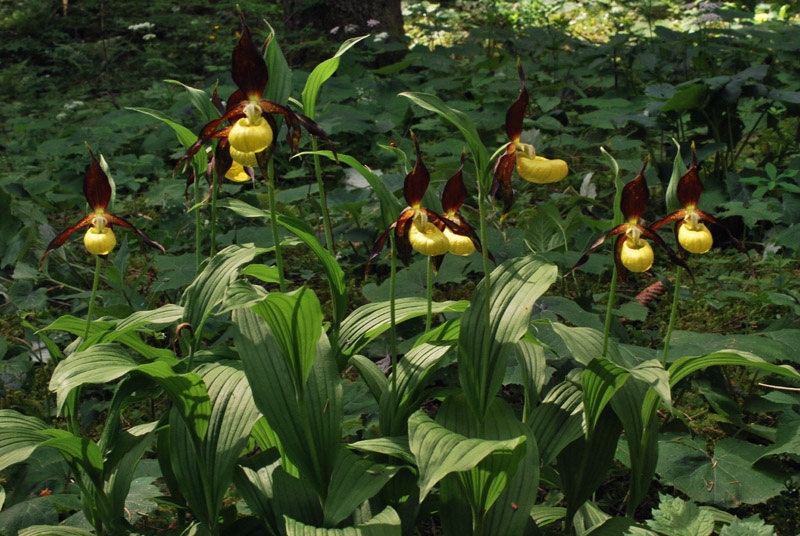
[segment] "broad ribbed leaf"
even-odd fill
[[[523,416],[523,420],[527,421],[540,399],[540,394],[546,380],[546,360],[545,351],[542,346],[521,339],[516,345],[515,352],[516,359],[520,368],[525,394]]]
[[[474,124],[466,114],[447,105],[438,97],[434,95],[420,92],[403,92],[398,95],[407,98],[422,108],[435,112],[449,121],[459,129],[464,137],[469,147],[481,178],[491,179],[490,173],[485,173],[489,165],[489,157],[487,149],[482,142]],[[487,192],[490,185],[487,183],[482,185],[482,191]]]
[[[460,383],[470,406],[479,421],[483,421],[489,405],[499,389],[502,382],[509,353],[526,332],[535,301],[547,290],[557,277],[557,267],[547,263],[535,254],[508,260],[491,273],[491,300],[489,304],[489,341],[486,340],[486,295],[485,278],[475,289],[469,307],[462,317],[459,339],[459,359],[458,366]]]
[[[278,223],[295,235],[307,245],[318,258],[326,275],[333,299],[334,317],[334,323],[339,324],[346,313],[347,303],[347,292],[344,280],[344,273],[337,261],[318,241],[312,228],[302,220],[285,215],[279,214],[277,218]],[[231,198],[218,201],[218,206],[226,207],[243,217],[252,218],[269,218],[270,214],[235,198]]]
[[[503,536],[510,534],[521,534],[529,520],[529,512],[535,502],[539,479],[539,457],[535,439],[530,429],[518,420],[508,403],[496,398],[491,406],[482,434],[488,440],[506,440],[524,436],[526,440],[523,447],[516,449],[513,454],[516,460],[509,458],[508,453],[492,453],[471,470],[458,474],[460,495],[464,490],[473,497],[467,502],[478,505],[479,511],[485,512],[483,523],[484,535]],[[437,422],[457,432],[474,437],[478,430],[463,396],[449,397],[442,405],[437,416]],[[453,507],[447,512],[446,499],[448,492],[453,496],[455,480],[451,475],[441,482],[442,506],[442,519],[446,530],[448,524],[452,526],[451,533],[460,523],[453,518],[465,517],[458,505],[460,501],[452,502]]]
[[[409,446],[416,459],[419,470],[420,503],[424,499],[436,483],[451,473],[471,470],[490,454],[501,451],[512,452],[525,442],[524,436],[502,441],[496,441],[481,439],[471,439],[451,431],[436,423],[420,410],[412,415],[409,421]]]
[[[360,307],[354,311],[342,322],[340,334],[340,352],[348,357],[354,354],[381,334],[390,328],[390,302],[371,303]],[[423,298],[403,298],[395,300],[395,319],[398,324],[407,320],[425,315],[427,311],[427,301]],[[444,302],[433,302],[432,307],[432,313],[453,312],[460,312],[465,311],[469,303],[465,301],[446,301]]]
[[[168,325],[180,319],[183,314],[183,308],[175,304],[168,304],[153,310],[135,312],[118,322],[115,327],[115,331],[125,331],[130,329],[134,329],[148,325]]]
[[[365,451],[388,455],[402,460],[410,464],[414,463],[414,456],[410,449],[408,437],[403,436],[397,437],[383,437],[358,441],[348,445],[349,447]]]
[[[315,110],[316,100],[320,89],[323,83],[335,73],[338,68],[340,61],[340,57],[353,46],[369,36],[365,35],[358,37],[350,38],[343,42],[335,55],[316,66],[309,76],[301,95],[302,97],[304,114],[313,120],[315,116]]]
[[[14,464],[27,460],[40,444],[49,438],[40,430],[36,430],[10,426],[0,428],[0,471]]]
[[[273,474],[282,462],[274,449],[269,452],[264,452],[243,459],[237,467],[233,478],[233,482],[237,490],[242,496],[250,509],[265,522],[265,527],[272,536],[279,535],[278,522],[272,503],[273,497]]]
[[[288,362],[289,368],[292,372],[297,390],[302,393],[316,355],[316,345],[322,331],[322,313],[320,304],[314,292],[303,287],[293,292],[285,294],[275,292],[268,294],[265,300],[254,306],[252,310],[268,321],[271,331]]]
[[[264,288],[256,286],[243,279],[236,279],[228,287],[225,292],[219,314],[226,313],[238,308],[249,308],[264,300],[268,293]],[[242,273],[246,272],[243,269]]]
[[[542,464],[547,465],[571,442],[584,435],[584,423],[583,414],[582,393],[572,382],[564,382],[552,388],[540,404],[533,410],[528,423],[537,440]]]
[[[98,489],[103,489],[103,456],[96,444],[90,438],[79,438],[64,430],[48,429],[39,433],[51,437],[39,445],[45,447],[52,447],[58,450],[72,468],[79,467],[87,474]]]
[[[571,357],[584,366],[588,365],[593,359],[598,358],[602,356],[603,338],[603,333],[595,329],[583,327],[572,327],[556,322],[551,323],[553,329],[563,341],[567,348]],[[609,341],[607,355],[612,362],[619,365],[620,360],[617,348],[613,341]]]
[[[285,472],[281,467],[273,471],[273,490],[276,516],[290,517],[291,519],[298,520],[310,526],[321,526],[323,522],[323,514],[320,499],[320,495],[309,480],[294,477]]]
[[[359,375],[365,382],[376,401],[380,401],[383,394],[388,387],[388,381],[384,373],[373,361],[366,357],[361,355],[355,355],[350,358],[350,363],[358,369]]]
[[[23,529],[18,532],[18,536],[94,536],[94,533],[86,530],[74,527],[69,527],[61,525],[34,525]]]
[[[400,467],[394,466],[388,466],[363,459],[342,446],[337,451],[336,461],[328,489],[327,497],[324,506],[324,525],[329,526],[335,526],[352,514],[360,504],[376,495],[391,478],[396,474]]]
[[[592,360],[582,374],[581,379],[583,390],[584,413],[587,426],[586,434],[588,438],[593,432],[603,410],[614,395],[624,384],[631,374],[604,358],[598,358]]]
[[[69,394],[75,387],[89,383],[94,384],[111,382],[127,374],[137,366],[136,361],[131,358],[123,348],[115,344],[99,344],[90,347],[86,350],[74,353],[58,364],[51,377],[49,388],[57,393],[57,404],[58,412],[61,412]]]
[[[150,116],[163,122],[170,126],[174,131],[179,141],[183,147],[188,149],[190,147],[197,141],[198,137],[189,129],[173,121],[159,111],[145,108],[130,107],[126,107],[126,109],[138,112]],[[201,156],[208,161],[204,151],[199,151],[197,155],[193,158],[197,159]]]
[[[251,244],[242,246],[234,244],[217,253],[206,267],[184,292],[181,298],[181,304],[184,308],[183,321],[191,325],[195,342],[200,340],[206,319],[213,313],[215,307],[222,302],[226,289],[237,276],[241,266],[252,261],[255,257],[268,250],[261,248],[256,248]]]
[[[388,505],[382,512],[375,516],[365,523],[341,529],[335,529],[317,528],[303,524],[288,517],[284,516],[286,524],[286,536],[400,536],[402,535],[400,518],[395,510]]]
[[[156,348],[146,343],[135,333],[130,330],[116,331],[114,321],[93,320],[90,327],[88,343],[82,346],[90,346],[101,343],[119,342],[129,347],[148,359],[155,359],[172,355],[172,350]],[[76,336],[81,337],[85,334],[86,320],[69,315],[64,315],[42,330],[61,330],[69,332]]]
[[[354,157],[344,154],[339,153],[335,156],[332,151],[326,150],[299,153],[297,156],[310,155],[315,155],[324,156],[330,160],[334,160],[338,157],[338,161],[348,165],[355,170],[365,178],[373,189],[378,199],[380,205],[383,224],[384,227],[388,227],[392,222],[396,221],[404,206],[387,187],[382,179],[376,175],[366,166],[361,163]]]
[[[130,491],[135,469],[145,452],[150,446],[155,434],[155,430],[159,423],[157,421],[132,427],[119,433],[115,437],[111,451],[107,453],[104,468],[105,492],[110,502],[110,510],[123,516],[126,500]]]

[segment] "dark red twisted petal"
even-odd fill
[[[635,178],[623,187],[621,199],[621,210],[626,222],[636,222],[640,219],[646,208],[649,200],[649,191],[644,176],[644,172],[648,162],[648,158],[646,158],[640,171]]]
[[[467,196],[467,191],[464,185],[463,178],[463,169],[465,158],[465,152],[462,150],[460,165],[456,173],[448,179],[443,191],[442,198],[442,205],[444,213],[453,213],[457,212],[464,202]]]
[[[596,239],[592,244],[587,252],[563,275],[566,277],[572,273],[575,269],[587,262],[589,257],[599,246],[603,244],[606,238],[626,232],[629,227],[629,224],[623,223],[614,228],[606,234]]]
[[[87,144],[87,148],[91,156],[91,164],[85,175],[83,189],[85,197],[92,210],[96,212],[104,212],[110,202],[112,191],[109,179],[89,146]]]
[[[684,209],[680,209],[665,218],[654,223],[650,225],[650,229],[656,231],[660,228],[667,223],[681,219],[685,217],[688,212]]]
[[[524,73],[519,58],[518,61],[518,72],[521,84],[521,88],[519,96],[515,102],[507,110],[505,123],[508,139],[513,142],[518,142],[521,136],[523,121],[526,109],[529,103],[529,96],[525,84]]]
[[[507,149],[506,154],[502,155],[497,161],[495,165],[493,182],[490,191],[490,195],[492,199],[499,197],[503,202],[503,215],[508,213],[513,203],[513,189],[511,185],[511,177],[515,166],[516,158],[516,153],[514,145],[510,144]]]
[[[698,215],[700,222],[709,222],[723,229],[736,249],[748,255],[749,257],[749,253],[742,243],[736,238],[732,234],[726,225],[704,211],[697,209],[693,209]]]
[[[96,215],[93,213],[86,216],[74,225],[60,232],[48,245],[40,261],[39,270],[42,267],[44,260],[50,252],[62,246],[73,232],[79,229],[87,227],[91,225]]]
[[[701,194],[703,190],[703,186],[698,174],[696,156],[694,157],[691,167],[679,180],[677,187],[677,196],[679,201],[683,207],[689,207],[693,208],[697,206]]]
[[[165,254],[165,250],[161,244],[151,239],[142,231],[124,219],[111,214],[106,213],[105,216],[109,224],[117,225],[131,229],[147,244],[159,250]]]
[[[430,181],[430,176],[428,171],[422,160],[420,147],[417,139],[412,131],[411,136],[415,145],[416,157],[415,165],[411,172],[405,177],[404,184],[404,197],[409,206],[414,207],[420,204],[427,189]]]
[[[621,235],[616,238],[614,249],[614,260],[617,271],[618,276],[620,280],[624,283],[626,282],[629,271],[623,264],[621,260],[621,251],[624,243],[626,239],[627,239],[625,235]]]
[[[268,84],[268,70],[263,56],[253,43],[251,33],[241,10],[239,14],[242,25],[241,37],[237,43],[232,54],[232,63],[231,76],[236,85],[249,97],[256,99],[260,98]]]

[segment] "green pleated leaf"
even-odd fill
[[[459,129],[467,142],[481,177],[491,178],[490,174],[484,172],[489,167],[489,157],[487,149],[482,142],[474,124],[466,114],[447,105],[438,97],[434,95],[420,92],[403,92],[398,95],[404,97],[423,108],[435,112],[449,121]],[[484,192],[488,191],[490,184],[482,184]]]
[[[10,426],[0,428],[0,471],[14,464],[23,462],[28,459],[31,455],[42,442],[49,438],[43,434],[41,430],[34,430]]]
[[[315,109],[317,97],[322,84],[334,74],[338,68],[340,61],[340,57],[353,46],[368,36],[368,35],[351,38],[343,42],[334,56],[322,62],[316,66],[309,76],[301,95],[302,97],[304,114],[313,120],[315,116]]]
[[[602,412],[615,393],[620,389],[631,374],[603,358],[592,359],[581,377],[583,392],[584,413],[587,425],[586,436],[590,436],[593,432]]]
[[[390,308],[390,302],[371,303],[360,307],[347,316],[342,323],[340,334],[340,352],[345,356],[350,357],[391,327],[390,322],[391,317]],[[424,316],[427,312],[427,301],[423,298],[403,298],[395,300],[395,319],[398,324],[410,319]],[[463,301],[446,301],[444,302],[433,302],[432,307],[432,313],[453,312],[463,312],[470,303]]]
[[[462,317],[459,339],[459,379],[470,406],[478,419],[482,422],[492,400],[501,386],[508,356],[516,344],[526,332],[535,301],[547,290],[557,277],[557,267],[534,254],[506,261],[491,273],[491,300],[488,305],[490,326],[487,332],[490,340],[486,341],[486,297],[485,278],[476,288],[471,298],[469,307]]]
[[[69,527],[61,525],[34,525],[22,529],[18,532],[18,536],[94,536],[94,533],[86,530],[75,527]]]
[[[227,288],[237,276],[241,266],[252,261],[255,257],[267,251],[266,249],[256,248],[251,244],[242,246],[233,244],[218,252],[204,269],[184,292],[181,298],[181,305],[185,308],[182,321],[191,324],[195,341],[199,341],[202,335],[203,326],[216,307],[222,302]]]
[[[266,283],[279,283],[280,279],[278,273],[277,266],[270,266],[262,264],[251,264],[239,272],[243,275],[248,275],[256,278]]]
[[[91,324],[88,338],[85,347],[101,343],[119,342],[129,347],[148,359],[155,359],[172,355],[171,350],[156,348],[146,343],[131,329],[115,330],[117,322],[109,321],[93,320]],[[78,337],[84,337],[86,325],[86,320],[69,315],[64,315],[42,330],[57,330],[66,331]]]
[[[362,458],[343,447],[339,447],[324,506],[324,525],[329,526],[335,526],[352,514],[360,504],[376,495],[391,478],[396,474],[400,467],[383,465]]]
[[[333,299],[334,319],[335,324],[340,323],[346,313],[347,303],[347,292],[344,280],[344,273],[337,261],[320,243],[311,227],[301,220],[287,215],[279,214],[277,218],[278,223],[295,235],[309,247],[319,260],[326,275]],[[230,209],[241,216],[249,218],[269,218],[270,214],[235,198],[229,198],[218,201],[218,206],[225,207]]]
[[[380,401],[383,394],[388,387],[388,381],[384,373],[373,361],[366,357],[361,355],[355,355],[350,358],[350,363],[358,369],[359,375],[365,382],[376,401]]]
[[[155,430],[159,423],[153,422],[132,427],[116,434],[112,448],[106,455],[104,467],[105,492],[110,502],[110,510],[122,516],[134,476],[135,469],[145,452],[150,446],[155,436]]]
[[[279,536],[278,521],[272,503],[274,495],[273,484],[273,473],[281,465],[281,461],[275,449],[269,452],[264,452],[242,459],[235,472],[233,482],[237,490],[242,496],[250,509],[265,522],[265,526],[271,536]]]
[[[546,362],[545,349],[541,346],[521,339],[517,344],[515,350],[515,356],[520,368],[525,396],[524,402],[523,419],[527,421],[533,410],[539,402],[542,389],[546,380],[546,370],[547,366]]]
[[[395,510],[388,505],[383,511],[366,522],[355,526],[341,529],[335,529],[317,528],[303,524],[288,517],[284,516],[286,524],[286,536],[400,536],[402,535],[400,518]]]
[[[238,308],[249,308],[264,300],[268,293],[264,288],[255,286],[248,281],[241,279],[236,279],[226,288],[221,307],[218,309],[218,314],[226,313]]]
[[[183,314],[183,308],[175,304],[168,304],[153,310],[135,312],[116,323],[115,331],[120,332],[138,328],[149,325],[156,325],[161,326],[170,324],[179,320]]]
[[[400,459],[412,465],[415,461],[414,456],[410,449],[408,437],[404,436],[396,437],[383,437],[358,441],[348,445],[348,447],[369,452],[388,455]]]
[[[211,98],[207,92],[203,90],[189,86],[177,80],[167,79],[165,82],[181,86],[187,91],[190,100],[193,105],[200,113],[205,122],[209,122],[221,116],[220,113],[211,101]]]
[[[57,449],[69,464],[73,467],[80,467],[87,474],[98,489],[103,489],[103,456],[96,444],[90,438],[79,438],[64,430],[48,429],[39,433],[49,438],[39,444],[43,447],[51,447]]]
[[[432,420],[420,410],[412,415],[409,421],[409,446],[416,459],[419,470],[420,503],[440,480],[450,473],[466,471],[470,470],[492,453],[503,451],[512,452],[525,442],[524,436],[502,441],[496,441],[481,439],[471,439],[446,429]]]
[[[566,512],[566,508],[562,507],[558,507],[541,505],[534,505],[531,510],[531,517],[539,528],[564,519]]]
[[[275,292],[271,293],[261,302],[253,307],[253,311],[266,319],[277,342],[292,372],[297,390],[302,392],[316,356],[316,344],[320,337],[322,328],[322,313],[320,304],[314,292],[302,287],[296,291],[284,294]]]
[[[323,515],[320,497],[310,481],[302,478],[297,478],[286,473],[281,467],[273,472],[273,492],[276,516],[288,517],[314,527],[322,526]]]
[[[529,513],[535,501],[539,480],[539,457],[535,439],[530,429],[517,419],[511,407],[504,400],[496,399],[492,404],[482,432],[484,438],[492,440],[504,440],[525,437],[525,444],[514,451],[510,458],[508,451],[496,452],[488,456],[473,469],[458,474],[460,488],[459,493],[483,515],[484,534],[494,536],[523,533],[529,521]],[[440,408],[437,418],[437,422],[456,432],[474,437],[479,431],[463,396],[447,397]],[[454,478],[450,476],[442,480],[440,492],[442,497],[442,524],[453,533],[465,516],[458,500],[452,502],[454,491]]]
[[[113,381],[125,375],[135,368],[137,364],[120,345],[113,344],[98,344],[80,352],[75,352],[58,364],[51,377],[49,388],[57,393],[57,409],[60,414],[69,394],[75,387],[89,383],[105,383]]]
[[[567,348],[571,357],[581,364],[586,366],[594,359],[602,356],[603,338],[603,333],[595,329],[583,327],[572,327],[556,322],[552,322],[551,325],[556,334],[562,339]],[[620,360],[616,346],[613,341],[609,341],[607,355],[613,363],[618,364]]]
[[[316,155],[323,156],[331,160],[336,160],[338,155],[338,161],[347,165],[354,169],[366,179],[374,191],[380,204],[382,219],[384,227],[388,227],[393,222],[397,219],[404,206],[387,187],[382,179],[376,175],[366,166],[350,155],[339,153],[335,156],[331,150],[320,150],[300,153],[295,156],[312,155]]]
[[[572,382],[564,382],[557,385],[550,390],[542,401],[532,412],[528,424],[536,437],[543,466],[549,464],[568,444],[584,435],[583,425],[584,421],[583,415],[582,392]]]
[[[666,212],[670,214],[682,208],[682,207],[677,195],[677,188],[680,178],[688,172],[688,170],[681,156],[681,147],[679,142],[673,138],[673,142],[677,149],[675,158],[673,164],[672,173],[666,191]]]

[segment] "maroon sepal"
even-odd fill
[[[493,182],[490,191],[490,195],[492,199],[499,198],[503,201],[503,215],[508,213],[513,203],[513,189],[511,183],[511,177],[515,166],[516,158],[515,146],[511,144],[507,147],[507,152],[498,159],[495,165]]]
[[[85,175],[83,190],[86,200],[94,212],[104,212],[110,201],[112,193],[110,182],[91,149],[87,144],[86,146],[91,156],[91,164]]]
[[[240,10],[239,14],[242,25],[241,37],[237,43],[232,54],[232,64],[231,75],[233,80],[239,88],[243,90],[248,97],[260,98],[268,84],[268,70],[264,59],[252,41],[251,33]]]
[[[50,252],[62,246],[73,232],[79,229],[87,227],[91,225],[96,214],[93,213],[86,216],[74,225],[60,232],[48,245],[40,261],[39,268],[40,270],[45,259]]]
[[[650,225],[650,230],[656,231],[660,228],[667,223],[681,219],[682,219],[686,216],[687,212],[685,209],[680,209],[665,218],[654,223]]]
[[[218,178],[222,179],[230,169],[233,163],[230,153],[229,145],[226,143],[219,143],[215,152],[214,159],[214,163]]]
[[[434,256],[433,255],[432,260],[434,273],[437,275],[445,256],[445,254]]]
[[[447,217],[439,215],[422,207],[421,211],[425,212],[431,222],[435,224],[439,230],[443,231],[445,227],[449,228],[453,233],[470,238],[478,253],[482,253],[482,249],[479,237],[473,228],[465,221],[459,217],[460,224],[455,222]],[[488,254],[489,259],[496,263],[496,261],[490,251]]]
[[[156,248],[165,254],[165,250],[161,244],[151,239],[142,231],[124,219],[107,213],[105,215],[109,224],[117,225],[131,229],[148,245]]]
[[[191,186],[194,182],[195,178],[194,170],[192,170],[187,178],[187,180],[184,194],[185,196],[185,200],[188,206],[189,202],[189,190]]]
[[[395,246],[398,253],[398,257],[407,267],[410,265],[413,249],[409,240],[409,231],[413,222],[414,210],[405,210],[400,216],[397,221],[397,226],[395,230]]]
[[[463,182],[463,169],[465,158],[465,152],[462,150],[460,165],[456,173],[448,179],[443,191],[442,198],[442,203],[443,211],[447,214],[453,214],[457,212],[463,204],[467,196],[467,191]]]
[[[679,180],[677,187],[677,197],[682,206],[686,208],[692,208],[696,207],[703,189],[702,183],[697,172],[697,165],[696,156],[694,156],[691,167]]]
[[[521,136],[523,121],[526,109],[529,103],[529,96],[525,84],[525,78],[521,63],[518,57],[518,72],[521,84],[521,88],[519,96],[515,102],[507,110],[505,123],[508,139],[513,142],[518,142]]]
[[[742,243],[736,238],[732,234],[726,225],[725,225],[712,216],[701,210],[695,208],[695,212],[698,214],[700,222],[709,222],[723,229],[736,249],[748,255],[749,258],[749,253]]]
[[[646,208],[649,200],[649,191],[644,176],[644,172],[648,162],[648,158],[646,158],[638,175],[631,181],[624,186],[621,197],[621,210],[626,222],[631,223],[636,223],[640,219]]]
[[[211,102],[219,112],[221,115],[224,114],[226,108],[218,94],[218,84],[216,82],[212,93]]]
[[[606,234],[596,239],[592,244],[589,249],[564,275],[565,278],[572,273],[577,268],[587,262],[589,257],[599,246],[603,244],[606,238],[626,232],[629,227],[629,224],[623,223],[614,228]],[[615,255],[615,260],[619,256]]]
[[[412,131],[411,136],[415,145],[416,157],[416,162],[414,167],[410,173],[405,177],[403,190],[405,199],[409,206],[414,207],[419,206],[428,187],[430,180],[430,176],[428,171],[422,160],[420,147],[417,139]]]

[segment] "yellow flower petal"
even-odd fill
[[[273,133],[267,121],[259,115],[255,117],[251,120],[246,117],[239,119],[231,129],[228,135],[228,140],[232,150],[234,149],[240,152],[251,153],[255,153],[260,152],[269,147],[273,140]]]
[[[529,156],[527,153],[520,151],[517,155],[516,167],[519,174],[522,178],[531,182],[539,184],[551,183],[561,181],[568,173],[568,167],[566,162],[560,159],[554,160],[550,160],[540,156]]]
[[[116,239],[112,230],[108,226],[98,230],[94,225],[88,228],[84,236],[84,243],[88,252],[95,255],[106,255],[112,251],[116,244]]]
[[[472,241],[469,237],[457,234],[452,231],[448,228],[445,228],[443,232],[449,243],[449,253],[462,256],[467,256],[471,254],[475,251],[475,247]]]
[[[230,149],[230,155],[234,162],[242,166],[255,167],[259,166],[258,165],[255,152],[247,152],[239,151],[232,146],[228,149]]]
[[[643,239],[638,240],[638,246],[632,239],[626,239],[623,243],[620,253],[620,260],[625,268],[633,272],[645,272],[652,266],[654,259],[654,253],[649,243]]]
[[[713,244],[713,236],[706,226],[702,223],[698,223],[695,229],[691,229],[689,224],[685,223],[678,229],[678,240],[681,246],[686,250],[692,253],[701,254],[708,252]]]
[[[408,237],[412,248],[426,256],[431,256],[442,255],[448,252],[450,245],[446,236],[434,224],[427,222],[419,225],[415,222],[410,227]]]
[[[250,175],[245,171],[243,166],[234,160],[229,170],[225,173],[225,178],[235,182],[246,182],[251,180]]]

